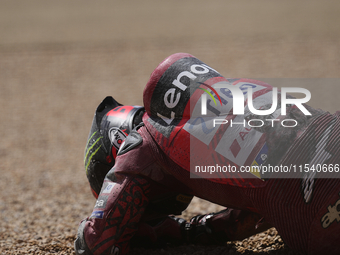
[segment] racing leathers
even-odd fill
[[[119,149],[114,167],[107,173],[91,216],[81,222],[75,246],[76,254],[127,254],[130,244],[145,242],[158,243],[171,240],[177,242],[221,243],[231,240],[239,240],[272,226],[276,228],[286,244],[293,249],[305,254],[338,254],[340,250],[338,233],[340,229],[340,182],[338,178],[340,158],[340,113],[331,114],[300,104],[283,104],[283,94],[262,82],[246,79],[225,79],[215,70],[189,54],[179,53],[166,58],[152,73],[143,95],[145,111],[142,123],[132,130]],[[196,216],[189,222],[167,215],[178,214],[186,208],[193,195],[227,207],[224,211],[215,214]],[[244,96],[244,112],[235,115],[237,90]],[[271,112],[266,116],[259,114],[259,110]],[[257,111],[249,107],[249,100],[253,100],[252,105]],[[275,95],[278,102],[273,109]],[[203,97],[204,92],[212,98]],[[307,110],[309,114],[305,114],[301,109]]]

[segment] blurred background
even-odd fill
[[[217,70],[226,77],[268,79],[279,84],[286,78],[299,78],[304,87],[311,91],[312,98],[310,105],[333,113],[340,108],[339,94],[340,46],[340,4],[338,0],[290,0],[284,1],[256,0],[233,1],[229,0],[115,1],[60,0],[56,1],[30,0],[0,1],[0,130],[1,134],[0,151],[0,185],[2,193],[0,202],[0,254],[46,253],[73,254],[72,244],[79,221],[90,214],[95,202],[90,192],[83,166],[83,153],[95,109],[105,96],[110,95],[123,104],[142,104],[143,89],[153,69],[168,55],[178,52],[188,52]],[[185,213],[184,217],[217,210],[221,207],[196,199]]]

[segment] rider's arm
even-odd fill
[[[147,180],[141,177],[119,175],[115,175],[113,168],[106,177],[102,188],[91,216],[81,222],[78,231],[78,235],[75,244],[76,254],[92,255],[99,254],[126,254],[129,249],[129,241],[136,232],[138,228],[138,224],[148,203],[147,195],[149,191],[149,184]]]
[[[201,244],[223,244],[230,241],[242,240],[260,232],[264,231],[271,227],[268,223],[264,221],[261,215],[250,211],[240,210],[228,208],[219,212],[195,216],[188,223],[183,219],[172,216],[165,217],[154,223],[143,222],[139,225],[139,229],[133,240],[134,246],[153,247],[162,247],[165,243],[180,244],[184,243]]]

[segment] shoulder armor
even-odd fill
[[[137,131],[141,126],[144,126],[144,123],[140,123],[136,128],[132,130],[128,136],[126,138],[123,143],[120,147],[119,152],[118,150],[117,156],[124,154],[129,151],[133,149],[139,145],[143,142],[143,140],[141,136]]]

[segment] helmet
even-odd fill
[[[114,99],[111,97],[106,97],[98,107],[95,113],[92,125],[85,150],[84,160],[86,173],[93,195],[97,198],[102,186],[105,176],[114,165],[116,156],[120,146],[130,131],[142,121],[142,117],[145,109],[141,106],[124,106],[120,104]]]

